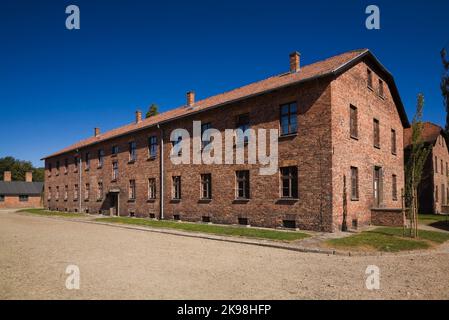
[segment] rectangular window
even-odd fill
[[[392,175],[392,197],[393,201],[397,201],[398,197],[397,188],[397,177],[396,175]]]
[[[90,168],[90,154],[91,153],[87,152],[85,154],[85,166],[86,166],[85,170],[89,170]]]
[[[113,161],[112,166],[112,180],[115,181],[118,179],[119,172],[118,171],[118,161]]]
[[[152,200],[155,199],[156,199],[156,180],[155,178],[152,178],[148,179],[148,199]]]
[[[66,157],[64,160],[64,174],[67,174],[68,172],[68,160]]]
[[[245,113],[247,114],[242,114],[237,116],[236,123],[236,129],[238,129],[242,130],[242,133],[245,134],[245,133],[249,128],[250,130],[250,120],[249,113]],[[244,142],[247,143],[249,139],[250,138],[246,135],[244,135]]]
[[[172,141],[172,155],[175,155],[174,150],[175,147],[179,145],[179,149],[177,155],[177,156],[181,156],[182,154],[182,152],[181,145],[180,145],[182,141],[182,136],[178,136],[177,139],[177,140]]]
[[[0,195],[0,202],[4,202],[5,200],[5,196],[4,195]]]
[[[47,197],[48,201],[50,201],[52,197],[52,191],[51,187],[48,187],[48,192]]]
[[[356,106],[350,105],[350,136],[354,138],[358,138],[358,114]]]
[[[99,150],[98,151],[98,168],[102,168],[104,164],[104,151],[105,150],[101,149]]]
[[[440,160],[441,163],[440,164],[441,174],[444,175],[443,162],[443,160]]]
[[[64,190],[64,200],[67,201],[68,197],[68,185],[65,185]]]
[[[434,164],[435,169],[435,173],[438,173],[438,159],[436,155],[435,157],[435,166]]]
[[[443,183],[441,186],[441,201],[444,206],[445,200],[445,187]]]
[[[151,136],[149,139],[148,145],[149,151],[149,157],[152,158],[156,158],[157,154],[157,137],[155,136]]]
[[[101,182],[98,182],[97,197],[98,200],[102,200],[103,198],[103,182],[99,181]]]
[[[84,196],[85,200],[89,200],[90,196],[90,185],[91,184],[87,183],[85,185],[85,192]]]
[[[181,177],[179,176],[173,176],[172,179],[172,199],[177,200],[181,199]]]
[[[135,180],[129,180],[129,199],[131,200],[135,200],[136,198],[136,185]]]
[[[449,177],[449,166],[447,161],[446,164],[446,176]]]
[[[56,163],[56,175],[58,176],[60,172],[60,163],[58,160]]]
[[[282,167],[284,168],[280,168],[281,176],[281,197],[284,198],[290,198],[297,199],[298,197],[298,171],[297,167]]]
[[[27,195],[19,195],[19,201],[22,202],[28,202],[28,200],[29,196]]]
[[[205,123],[201,125],[201,133],[202,149],[203,149],[208,146],[211,142],[211,137],[208,135],[210,134],[205,134],[206,130],[207,130],[211,128],[211,123]]]
[[[373,86],[373,80],[372,71],[369,69],[367,69],[367,84],[368,88],[372,88]]]
[[[379,120],[375,119],[373,119],[373,141],[374,147],[379,148],[380,148],[380,129]]]
[[[137,157],[136,146],[136,142],[132,141],[134,142],[129,142],[129,161],[132,162],[136,161]]]
[[[396,131],[393,129],[391,129],[391,152],[394,156],[395,155],[397,154],[397,150],[396,135]]]
[[[435,188],[435,202],[439,203],[438,202],[439,200],[439,194],[438,185],[436,185]]]
[[[247,170],[239,170],[241,171],[236,171],[236,198],[239,199],[250,199],[250,188],[249,171]]]
[[[449,205],[449,187],[447,187],[446,190],[446,205]]]
[[[383,98],[384,96],[384,85],[383,81],[379,79],[379,93],[378,91],[379,96]]]
[[[211,199],[212,197],[212,191],[211,178],[211,174],[201,174],[201,198],[204,199]]]
[[[111,153],[114,157],[115,156],[119,153],[119,149],[117,145],[113,145],[112,148]]]
[[[78,199],[79,189],[78,184],[75,184],[74,187],[74,200],[77,200]]]
[[[52,170],[52,164],[50,163],[48,163],[48,176],[51,176]]]
[[[351,167],[351,200],[353,200],[354,201],[359,199],[359,187],[358,168],[356,167]]]
[[[59,199],[59,186],[56,186],[56,191],[55,200],[58,201]]]
[[[289,104],[281,105],[280,110],[280,117],[281,135],[286,135],[293,134],[297,133],[297,104],[295,103],[291,103]]]
[[[74,159],[74,173],[78,172],[79,166],[79,157],[75,156]]]

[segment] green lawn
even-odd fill
[[[421,230],[419,232],[419,239],[412,239],[407,237],[403,237],[403,232],[402,228],[392,228],[382,227],[371,231],[367,231],[347,237],[338,239],[334,239],[326,241],[326,245],[338,248],[353,249],[368,249],[386,252],[395,252],[422,249],[426,249],[449,240],[449,233],[445,233],[433,231]]]
[[[281,231],[252,228],[241,227],[223,226],[194,223],[155,220],[151,220],[139,218],[117,217],[112,217],[110,218],[98,218],[94,221],[128,224],[150,227],[165,228],[173,229],[191,232],[199,232],[218,235],[238,236],[273,240],[284,241],[292,241],[306,238],[310,236],[304,233],[291,231]]]
[[[434,223],[443,222],[449,221],[448,217],[444,216],[445,215],[426,214],[419,214],[418,219],[419,217],[419,222],[423,224],[429,225]]]
[[[49,211],[44,209],[24,209],[19,211],[20,212],[24,212],[39,215],[48,216],[52,216],[71,217],[81,217],[86,216],[85,214],[81,214],[77,213],[69,212]]]

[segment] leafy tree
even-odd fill
[[[411,226],[411,237],[418,237],[418,211],[419,207],[418,198],[418,187],[422,179],[424,167],[428,156],[431,150],[425,146],[422,136],[423,127],[422,116],[424,105],[424,96],[419,93],[417,100],[416,112],[412,124],[412,133],[410,150],[408,150],[409,154],[405,169],[406,181],[405,189],[406,197],[409,206]]]
[[[33,172],[33,181],[44,181],[44,168],[35,168],[30,161],[23,161],[10,156],[0,158],[0,180],[3,180],[3,171],[11,171],[12,181],[24,181],[26,172],[31,171]]]
[[[444,47],[441,51],[441,57],[443,65],[444,70],[441,81],[440,87],[442,94],[446,111],[446,119],[445,130],[448,135],[449,133],[449,56],[446,49]]]
[[[158,114],[159,113],[158,110],[158,106],[154,103],[150,105],[149,109],[146,114],[146,118],[149,118]]]

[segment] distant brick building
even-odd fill
[[[301,66],[299,53],[290,54],[290,71],[196,102],[192,91],[188,93],[185,105],[144,120],[137,111],[135,123],[101,134],[96,128],[93,136],[46,157],[46,187],[45,206],[51,209],[136,216],[270,227],[293,227],[312,230],[334,231],[340,229],[343,221],[344,176],[347,183],[347,225],[355,227],[371,223],[382,224],[397,224],[402,221],[399,191],[404,186],[403,165],[403,128],[410,126],[392,76],[368,50],[355,50],[309,65]],[[169,134],[175,129],[184,128],[192,134],[192,124],[194,120],[223,132],[227,128],[279,129],[279,174],[263,176],[258,174],[259,165],[251,164],[215,165],[174,165],[169,157],[172,147]]]
[[[423,126],[423,131],[422,135],[426,146],[431,149],[430,153],[425,164],[422,182],[418,188],[419,200],[419,207],[420,213],[433,214],[439,214],[443,212],[443,207],[449,205],[449,163],[448,138],[441,127],[427,121]],[[407,161],[410,147],[412,130],[409,128],[404,131],[404,141],[406,160]]]
[[[36,208],[43,207],[42,195],[43,193],[43,182],[32,182],[32,172],[26,172],[25,181],[11,181],[11,171],[3,171],[4,181],[0,181],[0,209],[9,208]]]

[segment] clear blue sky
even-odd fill
[[[104,131],[133,121],[136,108],[145,110],[152,102],[157,103],[162,111],[176,107],[185,102],[185,92],[195,89],[198,100],[287,70],[289,53],[295,50],[302,52],[302,63],[306,64],[352,49],[368,47],[394,75],[409,116],[413,115],[417,92],[423,92],[426,100],[425,119],[444,126],[444,110],[439,85],[442,69],[439,53],[441,48],[449,43],[449,0],[407,1],[323,1],[286,1],[282,0],[260,1],[231,0],[221,1],[141,1],[135,0],[45,1],[1,0],[0,6],[0,157],[10,155],[42,166],[41,157],[91,135],[94,127],[98,126]],[[365,7],[370,4],[377,4],[381,11],[381,31],[370,31],[365,28]],[[81,30],[67,30],[65,26],[65,7],[70,4],[78,5],[81,12]]]

